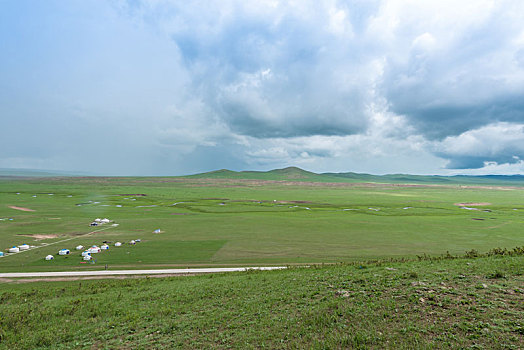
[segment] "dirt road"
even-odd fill
[[[0,278],[15,278],[38,277],[67,277],[90,276],[108,276],[131,275],[168,275],[191,274],[213,273],[234,272],[240,272],[250,270],[274,270],[285,269],[288,267],[282,266],[271,266],[269,267],[240,267],[218,268],[197,268],[175,269],[163,269],[141,270],[110,270],[88,271],[71,271],[49,272],[34,272],[12,273],[0,273]]]

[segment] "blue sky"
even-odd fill
[[[112,175],[178,175],[225,168],[236,170],[264,170],[293,165],[317,172],[346,171],[377,173],[456,174],[524,174],[524,1],[414,1],[204,1],[0,1],[0,117],[2,127],[0,168],[29,168],[73,171]]]

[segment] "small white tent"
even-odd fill
[[[132,240],[128,243],[132,245],[136,244],[136,241],[135,240]]]
[[[103,250],[108,250],[109,248],[110,247],[106,244],[103,244],[100,248]]]
[[[66,249],[63,249],[59,250],[58,254],[61,255],[66,255],[70,254],[70,250]]]
[[[21,250],[18,247],[14,246],[8,249],[9,254],[10,253],[17,253]]]
[[[93,253],[99,253],[101,251],[100,247],[99,247],[95,245],[88,249],[88,252]]]
[[[87,249],[85,252],[84,250],[81,254],[83,257],[91,254]]]
[[[54,259],[53,255],[47,255],[45,258],[45,260],[50,261],[48,260],[53,260]]]
[[[27,250],[31,247],[27,244],[23,244],[19,246],[18,247],[20,251],[25,250]]]
[[[82,250],[84,247],[81,245],[79,245],[74,249],[78,250]]]
[[[85,255],[84,257],[83,255],[83,260],[88,261],[92,259],[91,255]]]
[[[116,242],[115,245],[117,247],[121,246],[123,244],[120,242]]]

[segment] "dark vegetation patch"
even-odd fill
[[[134,193],[136,194],[117,194],[114,196],[138,196],[143,197],[148,195],[146,194]]]

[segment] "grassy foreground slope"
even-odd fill
[[[150,278],[29,283],[3,283],[0,293],[0,349],[68,348],[90,349],[107,348],[137,349],[148,348],[363,348],[434,348],[519,349],[524,342],[524,255],[450,259],[323,266],[268,272],[254,272],[186,277]]]

